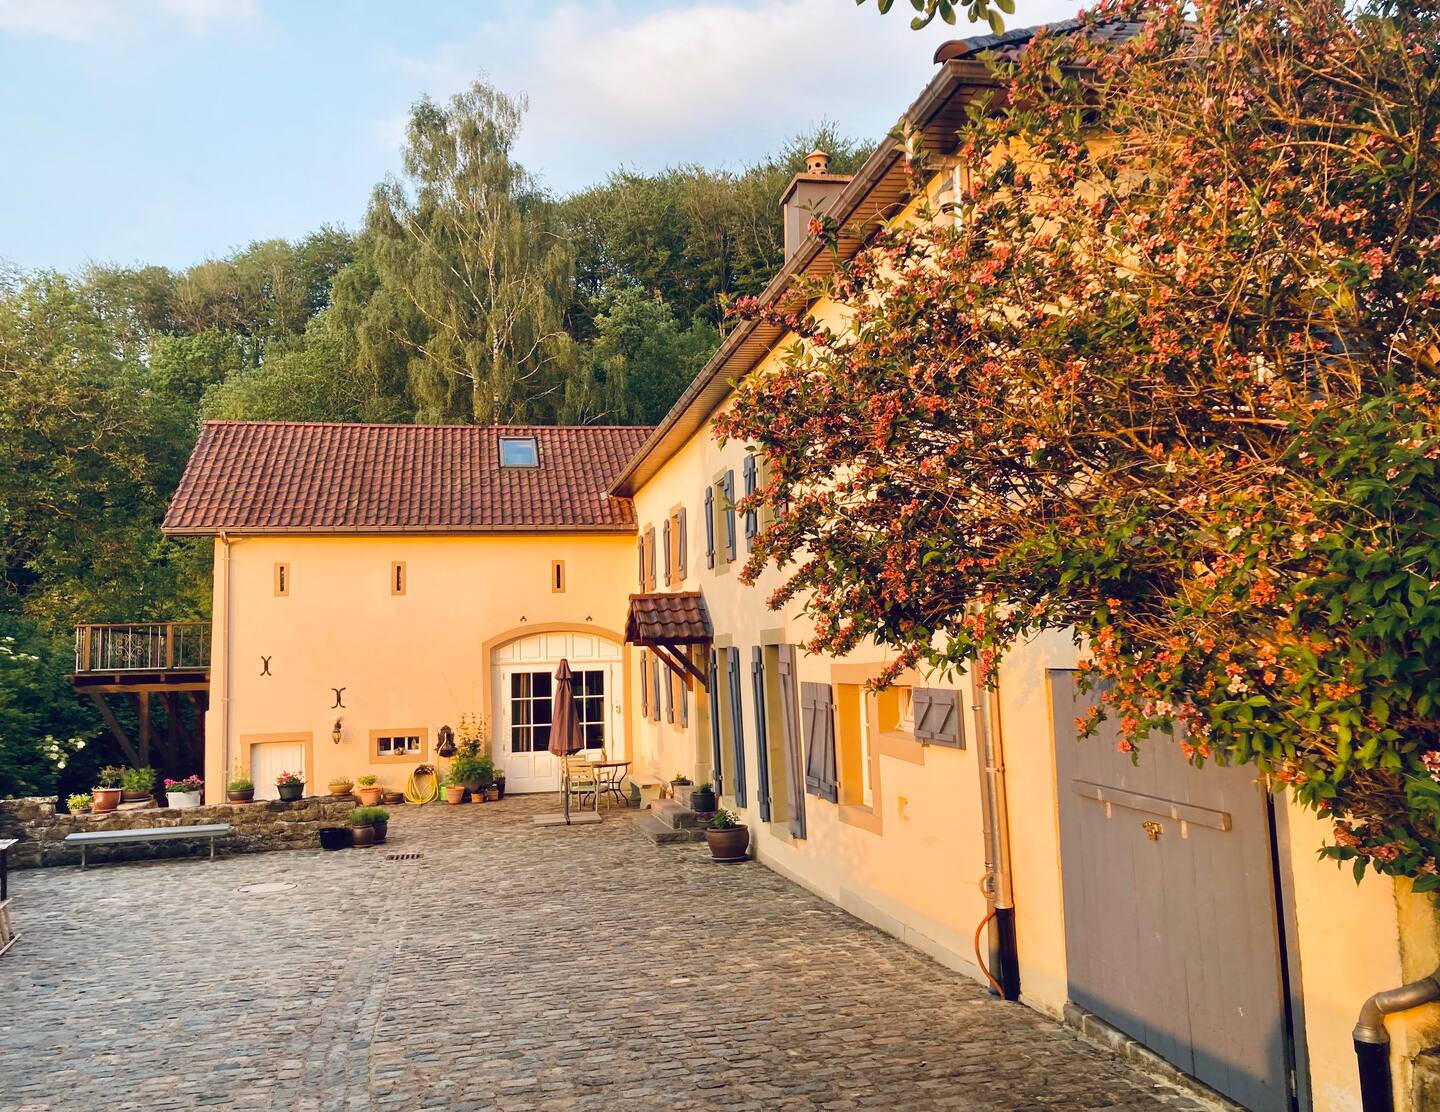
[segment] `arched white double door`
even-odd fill
[[[492,663],[493,719],[495,727],[491,748],[498,767],[506,773],[506,793],[559,791],[559,761],[548,751],[556,670],[562,658],[569,662],[578,713],[588,755],[597,760],[602,751],[615,757],[623,731],[623,697],[621,645],[599,635],[579,632],[546,632],[519,638],[494,650]]]

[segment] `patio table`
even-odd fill
[[[593,766],[599,780],[599,790],[601,794],[609,793],[622,807],[629,806],[621,788],[631,762],[627,760],[605,760],[594,762]]]

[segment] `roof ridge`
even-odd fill
[[[495,425],[464,422],[438,423],[314,421],[310,420],[293,420],[205,419],[202,427],[281,428],[407,429],[421,430],[444,429],[473,429],[480,430],[525,429],[571,431],[653,430],[654,424],[547,424],[539,423]]]

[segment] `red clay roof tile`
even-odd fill
[[[174,534],[333,532],[384,532],[633,531],[635,523],[631,501],[607,494],[607,487],[651,431],[648,427],[588,426],[438,426],[271,422],[207,422],[164,520],[163,531]],[[538,468],[501,468],[498,439],[505,436],[535,437],[539,453]]]
[[[697,591],[686,592],[634,594],[630,595],[625,637],[627,643],[646,645],[672,645],[710,642],[712,629],[701,593]]]

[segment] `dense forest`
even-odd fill
[[[422,99],[411,111],[401,173],[377,185],[359,231],[325,226],[298,241],[268,240],[177,272],[163,267],[96,265],[79,274],[0,272],[0,797],[88,786],[91,769],[116,757],[93,709],[68,687],[74,623],[206,617],[210,590],[210,547],[163,538],[157,529],[203,420],[213,418],[412,422],[650,423],[659,419],[720,340],[728,300],[760,289],[782,261],[779,193],[816,143],[831,151],[836,173],[854,169],[867,149],[824,125],[739,172],[684,165],[649,174],[621,168],[593,188],[556,198],[512,156],[526,105],[481,82],[445,103]]]

